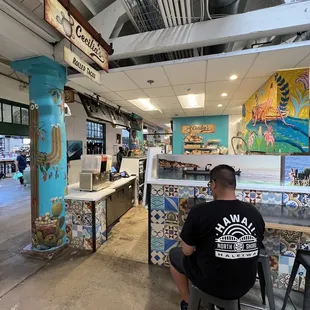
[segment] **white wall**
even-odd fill
[[[79,95],[75,95],[75,102],[68,104],[70,108],[72,115],[66,118],[67,140],[83,140],[83,154],[86,154],[87,150],[86,141],[86,120],[91,118],[88,118],[83,106],[80,101]],[[113,148],[116,143],[116,134],[122,134],[122,129],[113,128],[111,124],[106,124],[106,153],[110,155],[114,155]],[[79,182],[79,174],[81,170],[81,159],[76,161],[71,161],[70,165],[69,174],[69,183],[71,184]]]
[[[21,83],[13,79],[0,75],[0,98],[2,98],[13,101],[26,104],[29,104],[29,97],[28,86],[25,90],[20,90],[20,87]]]
[[[229,138],[228,145],[229,145],[228,152],[229,155],[234,155],[234,153],[231,142],[231,138],[238,135],[237,134],[238,132],[241,127],[240,128],[241,123],[241,119],[242,119],[241,115],[229,115],[229,125],[228,140]]]

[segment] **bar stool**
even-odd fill
[[[226,310],[240,310],[240,307],[239,300],[224,300],[205,293],[198,289],[198,288],[191,284],[190,287],[190,297],[189,301],[188,310],[199,310],[202,302],[203,302],[205,307],[207,305],[205,304],[211,305],[215,305]],[[207,307],[209,308],[207,309],[213,309],[211,308]]]
[[[306,275],[305,288],[304,297],[303,310],[309,310],[310,308],[310,252],[308,251],[298,250],[296,256],[291,274],[285,296],[283,305],[282,310],[285,310],[292,287],[296,276],[300,265],[303,265],[306,270]]]

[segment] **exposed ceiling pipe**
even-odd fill
[[[168,28],[168,24],[166,15],[164,11],[164,8],[162,0],[158,0],[158,3],[160,10],[163,20],[165,27],[166,28]],[[176,1],[178,0],[174,0]]]
[[[173,26],[177,26],[176,16],[174,8],[173,0],[168,0],[169,2],[169,6],[172,18]]]
[[[185,0],[180,0],[181,5],[182,19],[182,24],[185,25],[187,23],[186,18],[185,2]]]
[[[178,25],[182,25],[181,17],[180,12],[179,2],[178,0],[174,0],[174,4],[177,18],[178,24]],[[160,1],[162,0],[158,0]]]
[[[190,0],[186,0],[186,7],[187,13],[188,23],[191,23],[191,4]]]
[[[172,27],[172,23],[171,14],[169,8],[169,6],[167,0],[163,0],[164,5],[166,13],[166,14],[168,21],[169,27]]]

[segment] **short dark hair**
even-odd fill
[[[228,165],[226,165],[222,164],[224,165],[219,165],[213,168],[210,173],[210,181],[213,180],[221,187],[229,189],[236,189],[236,182],[235,169]]]

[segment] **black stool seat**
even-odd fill
[[[288,286],[286,292],[283,305],[282,310],[285,310],[292,287],[300,265],[303,265],[306,270],[306,275],[305,288],[304,297],[303,310],[309,310],[310,308],[310,252],[305,251],[301,250],[298,250],[295,259]]]

